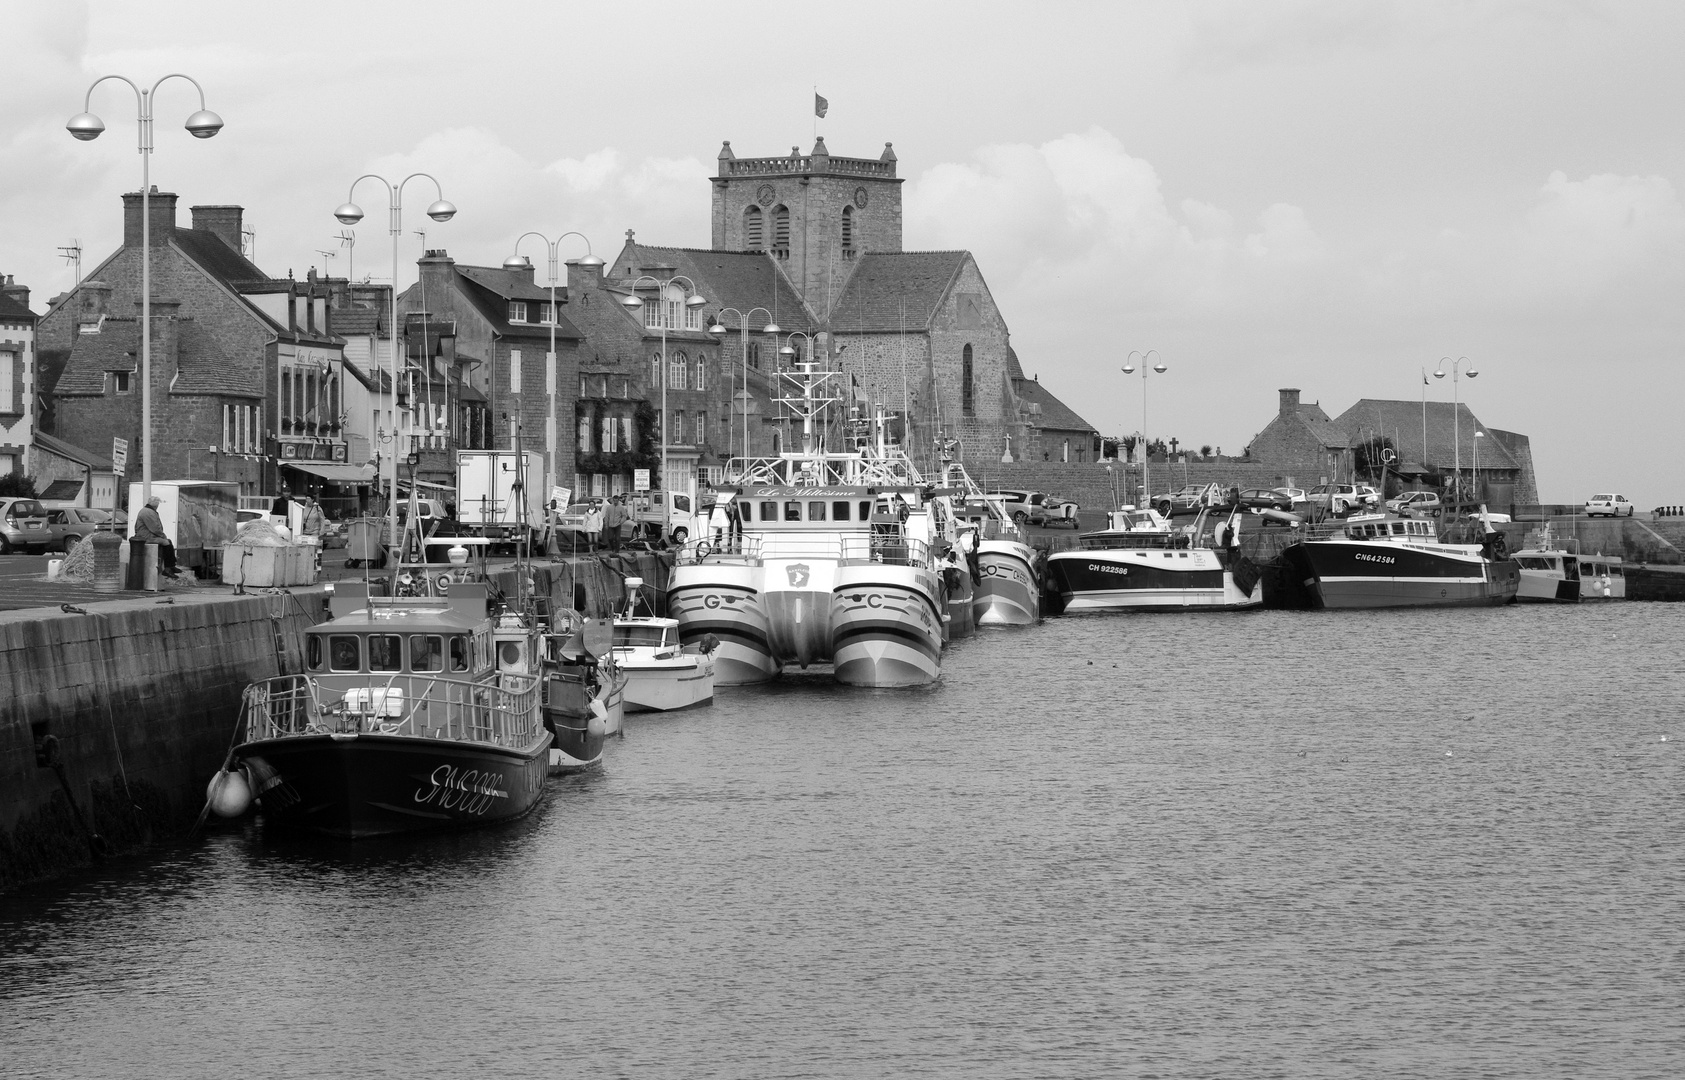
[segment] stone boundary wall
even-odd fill
[[[987,489],[1012,488],[1034,490],[1074,499],[1085,509],[1106,510],[1112,508],[1112,476],[1103,463],[1022,462],[985,464],[966,463],[971,477]],[[1186,483],[1215,483],[1244,487],[1275,487],[1284,484],[1287,476],[1279,466],[1240,462],[1155,463],[1150,466],[1151,490],[1155,494],[1181,487]],[[1122,470],[1117,484],[1123,502],[1131,502],[1140,485],[1141,467],[1137,465],[1113,466]],[[1302,477],[1296,477],[1301,487],[1315,486]]]

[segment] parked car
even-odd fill
[[[1432,491],[1408,491],[1386,503],[1387,509],[1399,515],[1437,515],[1443,509],[1439,495]]]
[[[1292,507],[1306,506],[1308,501],[1304,489],[1295,487],[1279,487],[1273,490],[1288,497]]]
[[[70,552],[80,540],[97,531],[114,531],[112,512],[104,509],[84,507],[47,508],[47,523],[51,539],[50,548]]]
[[[52,544],[52,536],[47,524],[47,512],[40,502],[32,498],[7,497],[0,499],[0,554],[8,554],[15,550],[43,552]]]
[[[1153,496],[1151,506],[1166,518],[1193,513],[1204,507],[1223,504],[1225,496],[1222,488],[1213,483],[1203,484],[1188,484],[1170,493]]]
[[[1379,503],[1379,494],[1373,487],[1366,485],[1340,484],[1328,484],[1315,487],[1307,493],[1307,501],[1311,504],[1320,507],[1331,515],[1341,516],[1363,507],[1376,507]]]
[[[1046,495],[1041,492],[1002,489],[988,494],[1003,497],[1005,511],[1013,520],[1021,525],[1025,524],[1044,525],[1047,519]]]
[[[1291,497],[1273,489],[1252,488],[1238,490],[1238,505],[1243,509],[1270,509],[1291,512],[1294,503]],[[1229,493],[1225,493],[1223,505],[1227,506],[1233,504]]]
[[[1600,515],[1613,517],[1624,516],[1632,517],[1635,505],[1622,494],[1596,494],[1586,501],[1584,511],[1587,517]]]
[[[1046,526],[1065,525],[1079,529],[1080,523],[1078,515],[1080,507],[1075,501],[1052,495],[1047,495],[1044,504]]]

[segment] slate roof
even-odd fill
[[[213,395],[263,398],[266,394],[259,371],[237,366],[210,334],[194,319],[181,319],[178,324],[178,371],[169,388],[171,395]],[[154,378],[158,375],[155,365]]]
[[[635,278],[648,270],[661,269],[661,278],[682,274],[692,279],[707,302],[701,311],[718,319],[720,310],[729,307],[745,313],[764,306],[784,333],[796,331],[812,332],[817,324],[774,258],[762,252],[660,247],[633,243],[624,247],[613,268],[619,276],[605,282],[611,288],[624,292]],[[724,321],[730,330],[736,330],[739,322],[735,315]],[[764,316],[757,314],[749,326],[765,326]]]
[[[36,318],[33,312],[25,305],[20,303],[9,295],[0,294],[0,320],[13,321],[29,320],[32,324]]]
[[[1349,447],[1351,441],[1344,426],[1335,422],[1317,403],[1301,403],[1290,417],[1277,416],[1269,426],[1279,423],[1296,423],[1303,426],[1318,442],[1325,449],[1345,450]]]
[[[1472,467],[1474,455],[1474,432],[1487,430],[1465,403],[1426,401],[1427,445],[1424,455],[1422,441],[1423,401],[1361,399],[1333,421],[1346,431],[1353,445],[1372,433],[1383,433],[1394,438],[1401,460],[1420,462],[1436,470],[1452,470],[1457,459],[1457,444],[1460,436],[1460,459],[1464,469]],[[1480,463],[1483,468],[1518,469],[1522,466],[1496,436],[1480,439]]]
[[[508,319],[508,303],[510,299],[547,303],[549,299],[548,287],[537,289],[535,296],[515,295],[502,290],[514,288],[508,280],[516,275],[512,272],[489,268],[458,265],[454,267],[460,292],[496,330],[499,336],[549,340],[550,326],[541,322],[511,323]],[[564,340],[581,340],[585,335],[559,310],[556,314],[555,337]],[[400,302],[420,295],[413,286],[401,296]],[[561,305],[565,298],[565,289],[557,288],[557,305]],[[529,289],[537,288],[528,284],[520,287]],[[533,310],[529,313],[536,317],[538,312]]]
[[[34,436],[35,445],[55,455],[96,470],[111,471],[115,468],[111,459],[65,441],[45,432],[37,431]]]
[[[245,257],[231,248],[215,233],[204,230],[185,229],[178,227],[174,230],[174,242],[194,261],[208,272],[229,284],[270,281],[269,277]]]
[[[532,279],[531,270],[514,271],[495,268],[456,264],[455,270],[490,292],[508,299],[548,302],[551,297],[548,285],[538,285]],[[556,291],[558,305],[566,302],[566,285],[558,284]]]
[[[1096,433],[1097,429],[1081,417],[1035,380],[1015,376],[1012,386],[1020,399],[1027,403],[1039,404],[1041,408],[1040,420],[1034,425],[1045,430],[1076,431],[1087,433]]]
[[[384,310],[359,306],[349,306],[338,308],[329,308],[328,320],[333,332],[340,336],[378,334],[389,321]]]
[[[862,256],[831,315],[832,326],[840,333],[862,330],[886,332],[927,329],[970,253],[963,251],[935,251],[931,252],[871,253]]]
[[[194,319],[181,319],[178,323],[178,370],[169,389],[173,395],[213,395],[261,398],[265,396],[260,374],[236,366],[213,336]],[[69,358],[55,389],[55,396],[102,396],[106,391],[106,371],[138,371],[139,319],[107,317],[99,334],[79,334],[73,344]],[[168,359],[154,354],[154,379],[167,369]]]
[[[105,391],[105,371],[137,371],[137,355],[139,348],[138,318],[106,317],[98,334],[79,334],[73,342],[68,360],[55,388],[55,396],[103,395]]]

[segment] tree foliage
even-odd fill
[[[33,498],[38,497],[34,479],[18,472],[0,475],[0,497],[18,497]]]

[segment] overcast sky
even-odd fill
[[[92,104],[109,129],[96,143],[76,143],[62,128],[97,75],[193,74],[228,125],[214,140],[194,141],[181,126],[198,104],[190,84],[174,79],[160,91],[153,182],[191,203],[241,203],[265,272],[348,271],[331,212],[359,173],[433,172],[461,213],[442,226],[421,215],[432,189],[412,183],[404,225],[461,261],[500,264],[520,231],[581,231],[610,259],[631,227],[647,242],[707,247],[709,182],[722,139],[741,157],[812,148],[814,85],[831,103],[818,128],[834,155],[874,157],[892,140],[903,178],[907,249],[968,248],[979,260],[1025,368],[1105,432],[1140,429],[1142,381],[1118,370],[1130,349],[1157,349],[1171,370],[1148,379],[1147,432],[1238,453],[1272,418],[1279,387],[1294,386],[1335,416],[1361,396],[1415,399],[1442,356],[1466,356],[1481,374],[1459,390],[1483,422],[1531,435],[1543,499],[1578,502],[1595,491],[1622,490],[1644,506],[1685,502],[1681,434],[1685,213],[1682,209],[1685,6],[1677,3],[930,3],[446,4],[53,3],[8,3],[8,70],[0,119],[0,270],[32,288],[35,310],[74,281],[55,248],[80,239],[90,268],[120,240],[120,193],[138,187],[134,96],[120,84],[102,84]],[[391,276],[383,193],[365,183],[355,275]],[[422,237],[405,235],[401,278],[411,280]],[[1449,401],[1449,377],[1427,391]]]

